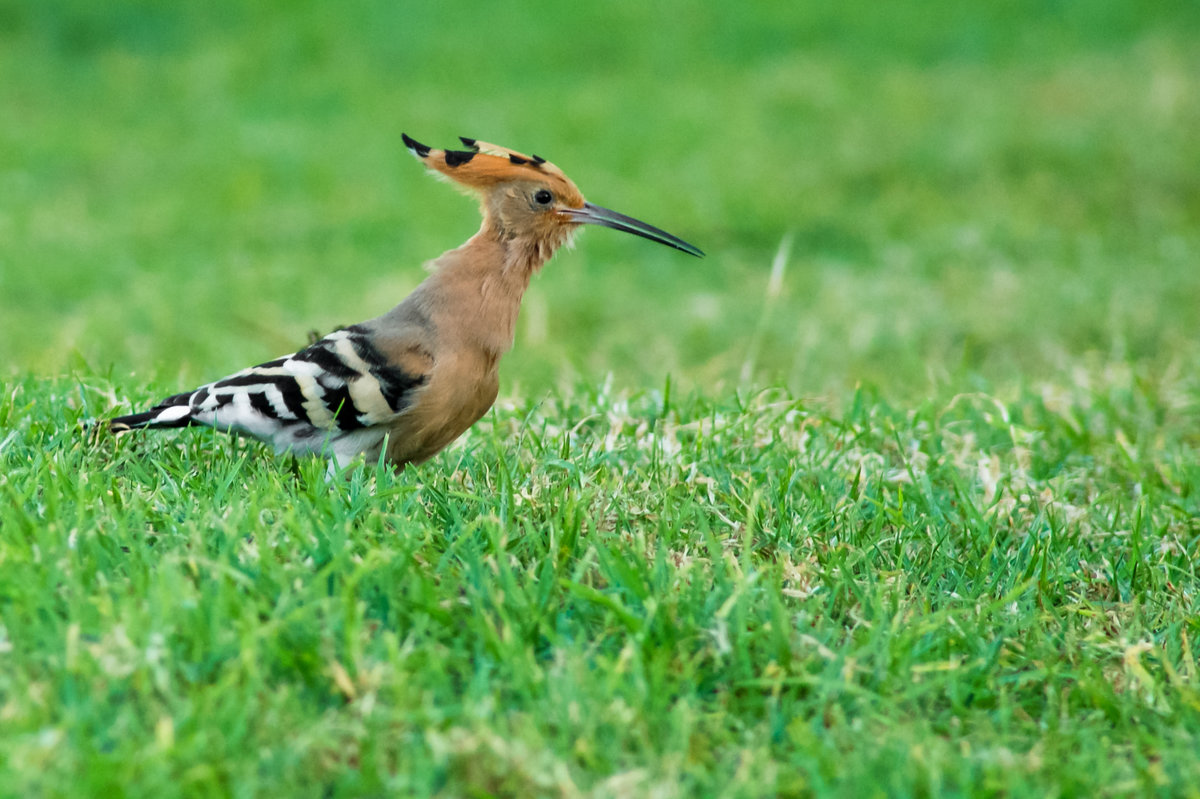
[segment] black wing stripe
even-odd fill
[[[269,405],[269,398],[265,396],[265,392],[272,387],[278,391],[286,408],[297,420],[310,421],[308,411],[304,408],[305,398],[298,383],[293,376],[285,374],[257,374],[252,371],[247,373],[229,377],[212,384],[208,387],[216,401],[218,407],[223,407],[231,401],[232,394],[241,392],[231,392],[224,389],[245,388],[252,396],[258,393]],[[282,418],[278,411],[272,406],[268,416],[278,419]]]
[[[266,417],[272,419],[279,421],[283,421],[277,411],[268,398],[265,392],[249,392],[248,395],[250,406],[256,411]]]
[[[382,352],[371,343],[365,330],[359,326],[354,326],[346,330],[351,333],[350,341],[356,353],[370,368],[370,373],[377,380],[381,392],[389,407],[397,413],[408,407],[412,400],[411,391],[427,381],[427,375],[414,375],[399,367],[391,366]]]
[[[360,429],[366,426],[359,419],[360,411],[353,402],[346,384],[342,383],[332,385],[322,382],[324,393],[322,400],[325,406],[333,416],[339,429],[346,430]]]
[[[220,389],[233,388],[240,388],[271,385],[283,386],[288,383],[295,384],[295,379],[291,375],[283,374],[262,374],[251,371],[244,373],[240,373],[220,380],[210,384],[209,388],[216,394],[221,393]]]
[[[348,365],[322,341],[317,344],[291,356],[294,360],[310,362],[316,365],[329,375],[343,381],[347,381],[360,376],[359,372]]]
[[[373,371],[377,368],[387,367],[388,363],[386,358],[380,350],[371,343],[367,335],[356,333],[348,338],[356,353]]]
[[[308,413],[304,406],[305,399],[297,382],[293,379],[275,381],[275,384],[281,395],[285,405],[292,415],[298,420],[309,421]]]
[[[190,406],[192,398],[196,392],[185,392],[167,397],[161,401],[151,409],[151,412],[157,412],[167,408],[179,406]]]
[[[385,400],[394,412],[398,413],[408,407],[412,403],[412,391],[424,384],[429,379],[427,375],[413,375],[400,368],[394,367],[382,367],[377,369],[372,369],[372,374],[379,383],[380,390]]]

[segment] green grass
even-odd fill
[[[0,796],[1197,796],[1200,783],[1200,180],[1200,6],[1183,2],[749,4],[736,10],[678,2],[492,6],[487,4],[35,2],[0,1],[0,694]],[[257,444],[199,430],[110,438],[87,423],[290,350],[318,331],[385,311],[422,277],[420,263],[467,237],[478,223],[470,203],[427,178],[398,144],[401,130],[436,145],[463,133],[543,154],[563,167],[593,200],[659,224],[710,252],[703,261],[601,230],[552,262],[530,290],[496,410],[444,455],[399,476],[369,465],[331,484],[322,462],[278,460]]]
[[[1200,723],[1196,546],[1200,542],[1195,380],[1159,383],[1117,369],[1007,403],[983,394],[946,395],[905,410],[860,392],[835,409],[816,408],[771,391],[713,401],[579,389],[501,408],[460,447],[419,472],[359,471],[332,487],[315,460],[291,470],[252,445],[211,434],[119,440],[82,433],[80,421],[111,402],[109,381],[25,382],[0,410],[0,419],[19,432],[4,447],[3,520],[5,784],[18,795],[140,794],[337,795],[727,795],[1185,795],[1197,785]]]

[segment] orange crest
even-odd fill
[[[543,183],[551,187],[564,203],[572,207],[583,207],[584,199],[577,187],[557,166],[536,155],[528,155],[500,146],[465,137],[460,138],[467,150],[436,149],[422,144],[402,133],[403,144],[426,166],[455,183],[474,190],[486,192],[506,183],[524,181]]]

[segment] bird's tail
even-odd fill
[[[114,418],[109,421],[109,429],[113,434],[141,428],[172,428],[189,426],[197,423],[193,417],[189,401],[192,394],[186,393],[167,398],[150,410]]]

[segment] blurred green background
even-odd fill
[[[1196,364],[1200,293],[1200,3],[1123,0],[975,2],[544,3],[270,2],[0,2],[0,374],[56,374],[81,366],[173,385],[214,378],[301,346],[307,333],[375,316],[401,299],[424,275],[421,264],[473,234],[479,220],[471,201],[429,179],[399,144],[401,130],[437,147],[465,134],[541,154],[566,169],[590,199],[659,225],[709,251],[702,261],[612,231],[593,230],[549,265],[529,293],[502,392],[529,393],[579,378],[641,388],[673,381],[710,392],[777,381],[810,395],[867,382],[904,397],[947,382],[1020,383],[1089,359],[1133,361],[1164,369]]]

